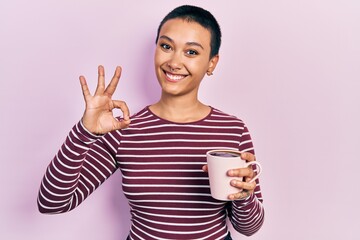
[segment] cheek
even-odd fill
[[[157,66],[159,62],[159,55],[158,50],[155,50],[154,58],[154,62],[155,66]]]
[[[159,82],[161,74],[162,73],[162,69],[161,67],[163,63],[162,59],[163,57],[161,51],[156,50],[154,56],[154,68],[156,76]]]
[[[190,71],[194,74],[202,75],[205,74],[208,68],[208,66],[207,62],[199,60],[200,61],[190,61],[187,63],[187,67],[189,71]]]
[[[154,58],[154,62],[156,66],[160,66],[165,62],[166,62],[168,57],[167,54],[162,51],[163,50],[157,49],[155,52]]]

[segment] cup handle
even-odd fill
[[[262,167],[261,167],[260,163],[253,161],[252,162],[248,162],[246,163],[246,167],[256,164],[254,165],[257,165],[257,173],[255,177],[248,182],[250,183],[256,180],[260,175],[262,171]]]

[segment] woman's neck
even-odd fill
[[[198,121],[204,118],[209,114],[211,110],[209,106],[203,104],[197,99],[190,100],[181,98],[182,97],[174,98],[174,97],[170,99],[162,97],[158,102],[150,106],[150,109],[153,113],[162,118],[170,121],[182,123]]]

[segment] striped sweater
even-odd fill
[[[38,198],[38,206],[41,213],[60,213],[72,210],[82,202],[97,188],[118,169],[122,172],[122,189],[129,202],[132,219],[129,239],[142,239],[146,240],[155,239],[224,239],[228,232],[225,218],[229,217],[231,223],[236,230],[245,235],[252,235],[261,227],[264,217],[259,181],[254,193],[246,199],[228,202],[213,199],[210,194],[208,175],[202,171],[202,167],[206,162],[206,151],[213,149],[226,149],[239,150],[243,152],[254,152],[252,143],[248,130],[242,121],[212,107],[210,114],[200,121],[189,123],[175,123],[162,119],[155,115],[147,107],[131,117],[131,124],[127,129],[111,132],[101,136],[93,135],[84,128],[81,121],[73,127],[66,140],[48,167],[40,187]]]

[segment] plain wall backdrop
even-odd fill
[[[310,240],[359,240],[360,212],[359,201],[360,139],[360,2],[355,0],[270,0],[180,1],[62,0],[6,1],[0,1],[0,144],[1,158],[0,239],[73,240],[84,239],[124,240],[130,226],[127,202],[121,190],[121,173],[117,173],[74,211],[56,216],[42,215],[38,212],[36,202],[39,185],[47,166],[61,145],[72,126],[81,118],[84,107],[78,76],[85,75],[93,91],[96,85],[98,64],[104,65],[108,77],[112,75],[116,65],[123,66],[123,73],[115,97],[126,101],[133,113],[156,101],[160,93],[153,68],[153,56],[157,26],[166,13],[181,4],[194,4],[210,10],[222,26],[223,38],[219,63],[213,75],[204,79],[200,93],[201,101],[237,116],[246,122],[252,134],[258,159],[263,165],[261,180],[266,216],[264,225],[258,233],[248,238],[234,233],[234,239],[271,240],[275,239]]]

